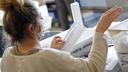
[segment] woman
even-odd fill
[[[4,16],[3,20],[4,26],[5,31],[9,34],[12,40],[12,42],[14,46],[12,46],[6,49],[3,55],[2,61],[1,64],[1,68],[2,72],[103,72],[105,67],[107,52],[108,48],[107,43],[104,37],[104,33],[108,28],[111,24],[112,21],[119,15],[121,11],[121,7],[117,6],[109,10],[103,14],[97,24],[97,29],[96,27],[95,35],[93,40],[93,44],[88,58],[87,59],[81,58],[76,58],[72,57],[69,53],[62,51],[56,49],[60,49],[63,46],[64,42],[61,38],[62,37],[55,37],[52,42],[51,47],[52,48],[45,48],[41,49],[39,45],[38,37],[41,30],[41,20],[43,19],[40,15],[37,9],[31,1],[27,0],[25,0],[25,2],[22,0],[1,0],[0,5],[1,9],[3,9],[5,13]]]

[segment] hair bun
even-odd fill
[[[10,9],[15,8],[22,7],[24,4],[24,0],[0,0],[0,9],[4,10],[5,11],[12,10]]]

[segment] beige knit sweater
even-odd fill
[[[95,33],[95,36],[94,36],[92,48],[88,58],[85,59],[81,58],[74,58],[70,53],[53,49],[49,48],[44,48],[38,52],[34,54],[25,56],[20,56],[14,55],[14,54],[10,52],[11,47],[6,49],[4,53],[3,58],[1,64],[1,72],[104,72],[105,65],[106,61],[107,51],[108,49],[106,40],[104,38],[104,34],[100,33]]]

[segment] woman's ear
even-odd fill
[[[34,31],[33,25],[31,24],[29,24],[27,29],[29,33],[33,33]]]

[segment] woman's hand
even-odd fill
[[[52,41],[51,46],[51,48],[60,49],[63,47],[64,43],[64,41],[60,38],[62,37],[56,36],[55,36]]]
[[[96,32],[99,32],[104,33],[110,26],[112,22],[116,17],[117,19],[117,15],[118,17],[121,12],[122,8],[120,6],[116,6],[112,8],[107,11],[103,14],[102,15],[97,24]]]

